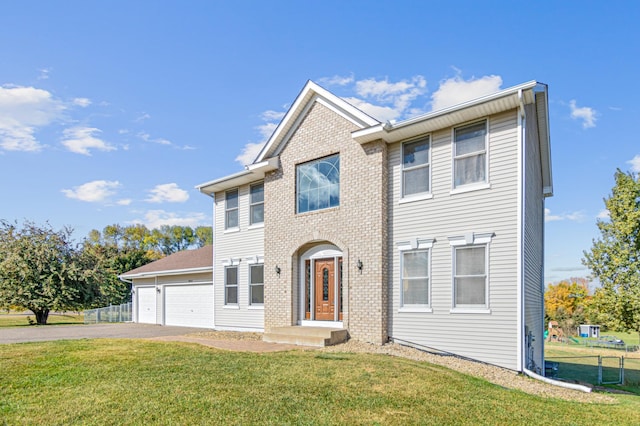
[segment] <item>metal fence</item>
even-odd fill
[[[129,303],[88,310],[84,310],[84,323],[89,324],[109,322],[123,322],[132,321],[132,304],[130,301]]]
[[[597,385],[608,384],[625,384],[625,356],[572,356],[570,357],[546,357],[545,362],[546,376],[567,380],[573,380]],[[632,376],[636,376],[637,372],[634,370]]]

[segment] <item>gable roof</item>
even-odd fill
[[[140,278],[179,273],[195,273],[212,271],[213,265],[213,245],[209,245],[195,250],[186,250],[174,253],[168,256],[137,268],[120,275],[119,278],[124,279]]]
[[[199,191],[209,195],[220,191],[263,179],[266,173],[279,168],[279,160],[278,156],[289,139],[298,127],[313,104],[317,102],[322,104],[362,129],[380,124],[380,122],[317,84],[309,79],[271,136],[267,141],[252,164],[245,166],[245,170],[240,172],[195,186]]]
[[[317,102],[322,104],[361,128],[365,128],[380,124],[380,122],[344,100],[318,85],[309,79],[300,93],[258,155],[254,163],[259,163],[265,159],[279,154],[281,150],[313,104]]]
[[[266,143],[253,163],[245,167],[246,170],[196,186],[198,190],[208,195],[245,184],[263,179],[266,173],[279,167],[279,154],[308,111],[315,102],[321,103],[357,125],[360,129],[352,132],[353,139],[360,144],[381,140],[390,143],[398,142],[414,136],[457,125],[464,122],[510,110],[520,108],[524,105],[535,104],[537,111],[537,120],[542,168],[543,194],[550,197],[553,193],[549,134],[547,86],[536,81],[532,81],[440,110],[433,111],[419,116],[395,123],[381,123],[339,97],[324,89],[312,81],[308,81],[272,135]]]

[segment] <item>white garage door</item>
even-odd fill
[[[137,295],[137,322],[144,323],[156,324],[156,295],[157,293],[155,287],[139,287],[136,289]]]
[[[213,328],[213,287],[210,283],[201,285],[187,285],[165,286],[164,290],[165,304],[165,325]]]

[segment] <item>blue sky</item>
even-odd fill
[[[243,161],[264,141],[309,78],[379,118],[401,120],[450,102],[535,80],[549,84],[554,196],[547,200],[546,255],[546,282],[589,274],[579,260],[597,235],[596,218],[604,216],[603,198],[610,193],[615,169],[640,171],[640,139],[629,131],[640,116],[636,79],[640,72],[640,2],[483,2],[237,1],[168,1],[53,2],[27,1],[4,3],[0,31],[0,219],[48,221],[55,227],[72,226],[79,241],[91,230],[114,224],[143,223],[152,228],[163,224],[208,225],[212,219],[212,200],[196,191],[193,186],[241,170]]]

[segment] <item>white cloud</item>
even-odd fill
[[[137,117],[134,121],[135,122],[141,122],[151,118],[151,116],[147,113],[143,113]]]
[[[117,181],[96,180],[77,186],[72,189],[63,189],[62,191],[66,197],[87,202],[104,202],[111,196],[115,194],[117,188],[121,186],[119,182]]]
[[[626,162],[631,165],[631,169],[633,172],[640,173],[640,154],[635,156],[630,160]]]
[[[432,110],[439,110],[499,91],[502,84],[502,77],[495,75],[484,76],[480,78],[473,78],[466,80],[459,76],[444,80],[440,84],[438,89],[431,95],[432,103],[431,101]]]
[[[49,75],[51,71],[51,69],[49,68],[44,68],[39,70],[40,73],[38,77],[36,78],[39,80],[45,80],[49,79]]]
[[[65,108],[62,102],[54,98],[50,92],[32,87],[8,86],[0,86],[0,149],[11,151],[27,151],[36,152],[41,150],[43,146],[36,138],[35,134],[38,129],[49,125],[58,120],[62,119]]]
[[[249,142],[245,145],[241,153],[234,159],[239,163],[244,166],[250,164],[254,161],[264,145],[264,142],[254,143]]]
[[[361,80],[355,82],[355,90],[359,98],[353,97],[346,98],[347,101],[380,121],[388,121],[397,119],[406,116],[409,111],[414,113],[423,111],[415,108],[409,109],[411,104],[419,97],[425,94],[427,89],[427,81],[423,76],[418,75],[407,80],[403,80],[396,82],[391,82],[386,78],[382,80],[377,80],[372,78]]]
[[[86,98],[76,98],[72,101],[74,105],[82,107],[88,107],[92,103],[90,99]]]
[[[593,108],[587,107],[577,107],[576,100],[571,100],[569,104],[571,111],[571,119],[577,119],[582,120],[582,125],[584,129],[590,128],[595,126],[597,112]]]
[[[332,77],[327,77],[321,78],[317,81],[322,85],[331,86],[344,86],[354,82],[354,75],[352,74],[349,76],[340,76],[336,75]]]
[[[261,137],[261,141],[257,142],[248,142],[243,148],[240,154],[234,159],[243,166],[253,163],[266,142],[271,136],[286,113],[272,110],[267,110],[260,115],[261,119],[266,122],[256,127]]]
[[[193,213],[185,213],[181,215],[163,210],[150,210],[145,213],[144,219],[135,219],[129,223],[135,224],[138,223],[142,223],[150,229],[158,228],[164,225],[175,226],[173,225],[184,226],[188,226],[194,228],[201,225],[210,225],[210,219],[204,214],[199,212]]]
[[[369,116],[374,117],[378,120],[382,122],[391,121],[395,120],[399,116],[399,112],[395,109],[393,107],[387,106],[376,105],[365,101],[361,99],[353,97],[344,98],[347,102],[369,115]]]
[[[285,111],[281,111],[267,110],[261,114],[261,118],[265,121],[269,122],[274,121],[279,121],[283,118],[286,113]]]
[[[579,211],[572,212],[568,213],[557,214],[555,215],[551,214],[551,210],[546,207],[544,211],[545,217],[545,222],[560,221],[566,220],[571,221],[577,221],[579,222],[583,220],[585,216],[583,212]]]
[[[156,187],[149,191],[151,194],[145,201],[153,203],[172,202],[176,203],[179,202],[185,202],[189,199],[189,195],[187,191],[180,189],[176,183],[170,183],[166,184],[157,185]]]
[[[132,200],[130,199],[119,199],[121,200],[117,200],[116,203],[117,205],[126,206],[130,205],[132,202]]]
[[[62,143],[69,151],[80,154],[90,156],[91,154],[89,150],[94,149],[102,151],[111,151],[116,149],[115,147],[96,137],[96,134],[102,133],[100,129],[88,127],[74,127],[63,130],[64,139]]]
[[[598,218],[596,219],[606,220],[610,218],[610,214],[608,210],[606,209],[602,210],[601,210],[596,217]]]

